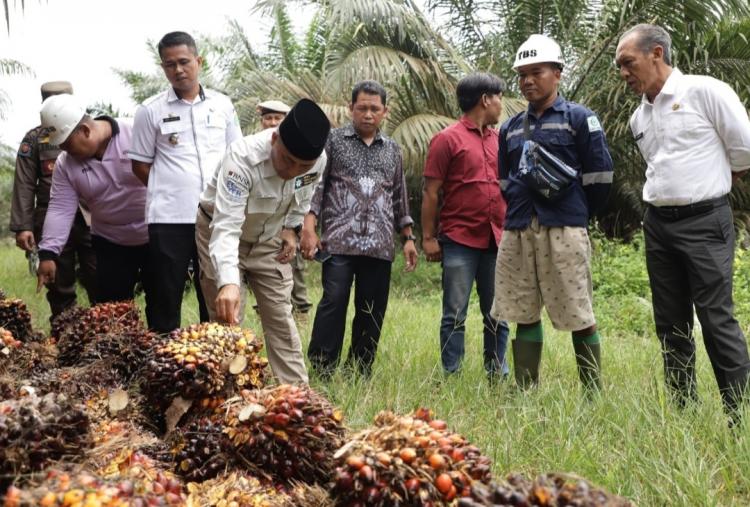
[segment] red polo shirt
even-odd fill
[[[499,245],[506,211],[506,204],[501,195],[498,168],[498,132],[491,128],[485,128],[483,133],[464,115],[459,121],[436,134],[431,141],[425,165],[424,177],[442,180],[443,200],[439,218],[439,233],[460,244],[475,248],[489,248],[491,238]]]

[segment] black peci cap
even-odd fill
[[[330,123],[325,114],[315,102],[303,98],[294,105],[278,127],[278,133],[284,145],[292,155],[302,160],[314,160],[318,158],[324,149],[330,130]]]

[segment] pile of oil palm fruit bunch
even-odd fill
[[[82,407],[71,402],[69,398],[62,394],[49,393],[39,397],[33,393],[22,397],[0,402],[0,491],[7,485],[7,481],[17,475],[25,474],[43,469],[53,461],[64,460],[74,461],[80,458],[91,443],[89,433],[89,419]]]
[[[519,506],[528,507],[532,506],[547,507],[567,506],[574,507],[632,507],[632,503],[624,498],[613,495],[595,487],[585,480],[568,474],[544,474],[531,481],[520,475],[513,474],[508,476],[502,483],[488,485],[476,483],[472,485],[470,497],[459,499],[458,507],[510,507]]]
[[[211,323],[193,325],[162,335],[147,331],[134,302],[100,304],[90,308],[70,308],[54,321],[49,338],[43,339],[31,329],[31,319],[22,301],[0,296],[0,506],[11,507],[30,505],[75,507],[114,506],[317,507],[374,507],[407,506],[438,507],[516,505],[626,506],[630,504],[572,476],[544,475],[532,481],[513,474],[500,483],[493,480],[488,457],[429,410],[421,408],[409,415],[381,411],[371,426],[352,434],[344,425],[343,414],[320,393],[305,385],[274,385],[266,359],[261,355],[263,344],[250,329]]]
[[[445,422],[434,418],[432,412],[426,409],[420,409],[410,416],[399,416],[390,412],[382,412],[375,418],[375,427],[366,429],[356,434],[336,454],[337,464],[333,494],[343,505],[378,505],[387,506],[410,505],[448,505],[459,497],[469,495],[472,482],[490,483],[490,458],[482,455],[479,449],[471,444],[462,436],[449,430]]]
[[[160,419],[176,419],[168,411],[185,412],[189,408],[201,409],[200,403],[204,401],[214,404],[216,400],[226,399],[228,395],[246,388],[259,388],[265,386],[269,377],[267,360],[259,355],[263,343],[256,338],[251,330],[211,323],[204,323],[173,331],[168,335],[152,341],[142,373],[142,388],[157,423],[171,430],[175,424]]]

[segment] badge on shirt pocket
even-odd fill
[[[161,134],[166,135],[182,132],[189,128],[189,124],[186,120],[181,120],[179,116],[174,118],[164,118],[160,124],[160,130]]]
[[[305,174],[301,176],[295,178],[294,186],[295,190],[297,190],[305,186],[312,184],[318,180],[318,171],[313,173]]]

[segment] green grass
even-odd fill
[[[531,475],[551,471],[573,472],[641,505],[750,505],[750,425],[730,432],[723,416],[714,379],[704,349],[699,345],[698,369],[701,404],[680,412],[669,403],[662,389],[663,378],[660,351],[652,330],[650,296],[640,241],[625,245],[596,239],[594,268],[596,311],[604,342],[603,355],[605,387],[599,399],[589,402],[581,396],[569,334],[554,331],[546,320],[541,387],[528,393],[517,393],[511,381],[492,388],[485,382],[481,362],[481,324],[477,299],[472,299],[467,327],[467,353],[462,374],[446,379],[441,373],[438,345],[440,311],[439,266],[421,263],[414,274],[402,274],[403,262],[400,258],[394,266],[391,297],[372,378],[366,382],[340,371],[329,384],[313,384],[345,411],[347,422],[354,430],[367,426],[378,411],[388,409],[406,413],[420,406],[430,407],[454,429],[466,435],[494,460],[494,473],[522,472]],[[0,286],[29,304],[36,326],[46,327],[47,307],[43,296],[35,294],[35,281],[27,274],[24,256],[11,245],[0,246]],[[737,259],[735,285],[738,317],[745,330],[750,319],[750,253],[740,252]],[[320,272],[318,264],[311,264],[308,279],[313,301],[320,298]],[[187,323],[197,320],[193,295],[186,298],[182,319]],[[259,331],[259,323],[249,306],[245,324]],[[308,322],[300,328],[306,350],[312,323]]]

